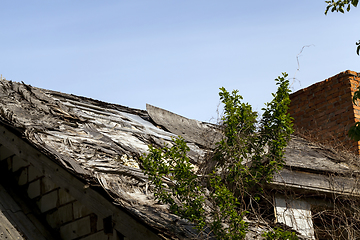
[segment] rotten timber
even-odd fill
[[[78,198],[89,208],[101,217],[113,214],[115,221],[131,223],[135,227],[129,228],[123,224],[119,224],[118,231],[132,235],[134,239],[140,239],[138,234],[144,234],[154,238],[188,239],[197,236],[191,224],[169,213],[166,205],[157,204],[151,192],[151,188],[141,168],[140,155],[147,153],[149,143],[158,146],[172,145],[172,137],[181,136],[186,140],[191,150],[189,155],[193,164],[200,164],[206,155],[221,137],[216,126],[183,117],[162,109],[147,104],[147,111],[134,109],[77,96],[37,88],[24,84],[1,80],[0,88],[0,144],[10,150],[0,154],[14,154],[40,169],[46,170],[52,180]],[[349,178],[349,174],[357,174],[359,168],[355,160],[342,157],[322,147],[317,146],[301,138],[293,137],[286,151],[285,169],[274,177],[273,186],[286,186],[323,192],[358,194],[358,185]],[[100,193],[91,187],[99,184],[104,191]],[[103,196],[103,192],[108,192],[110,196]]]

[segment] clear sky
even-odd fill
[[[208,121],[217,117],[216,111],[219,103],[218,90],[223,86],[229,90],[238,89],[245,101],[251,103],[255,110],[260,110],[271,98],[271,93],[276,90],[274,79],[283,72],[288,72],[290,78],[297,77],[292,86],[295,91],[332,76],[347,69],[360,72],[360,57],[356,55],[355,42],[360,39],[360,9],[354,8],[347,14],[335,13],[324,14],[326,3],[322,0],[266,0],[252,1],[230,0],[113,0],[1,0],[0,6],[0,73],[8,80],[21,81],[34,86],[88,97],[144,110],[146,102],[193,119]],[[296,58],[303,46],[307,46],[300,56],[300,71],[296,71],[298,67]]]

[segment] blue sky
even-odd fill
[[[288,72],[290,78],[297,77],[291,86],[295,91],[348,69],[360,72],[360,57],[355,54],[355,42],[360,39],[359,8],[345,14],[335,13],[324,14],[326,3],[322,0],[272,0],[248,1],[230,0],[224,1],[202,0],[133,0],[129,1],[59,0],[46,1],[42,0],[2,0],[0,4],[1,13],[0,24],[0,73],[7,79],[24,82],[33,86],[89,97],[134,108],[145,109],[146,102],[187,117],[204,121],[216,119],[219,102],[218,91],[223,86],[229,90],[238,89],[245,101],[253,105],[255,110],[260,110],[271,98],[271,93],[276,90],[274,79],[283,72]],[[296,58],[303,46],[307,46],[300,56],[300,71],[296,71],[298,67]]]

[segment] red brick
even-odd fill
[[[315,84],[291,94],[290,99],[292,100],[289,112],[294,119],[294,125],[299,128],[319,130],[319,137],[324,139],[324,141],[334,141],[335,137],[347,144],[355,146],[356,152],[360,152],[360,145],[356,142],[351,141],[347,135],[348,128],[356,122],[360,120],[360,106],[353,106],[352,99],[352,95],[359,85],[360,79],[360,74],[348,70],[340,73],[321,82]]]

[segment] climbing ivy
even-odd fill
[[[213,166],[209,171],[205,172],[201,169],[196,172],[187,155],[189,149],[182,137],[175,138],[172,145],[157,149],[149,145],[149,153],[141,158],[145,171],[154,187],[155,198],[161,202],[169,205],[172,212],[194,223],[200,232],[208,226],[219,239],[229,240],[244,239],[248,228],[248,224],[245,218],[259,218],[261,214],[261,202],[270,200],[265,197],[265,185],[271,181],[273,174],[281,169],[284,163],[284,149],[293,131],[292,127],[291,118],[287,112],[290,101],[289,96],[290,90],[286,72],[274,80],[278,86],[277,92],[273,94],[273,100],[267,103],[261,119],[248,103],[243,103],[242,99],[237,90],[229,92],[224,88],[220,88],[220,99],[224,106],[224,113],[221,119],[221,126],[223,137],[216,145],[213,156],[208,161],[208,166]],[[295,239],[292,233],[281,229],[274,229],[264,235],[268,239]]]

